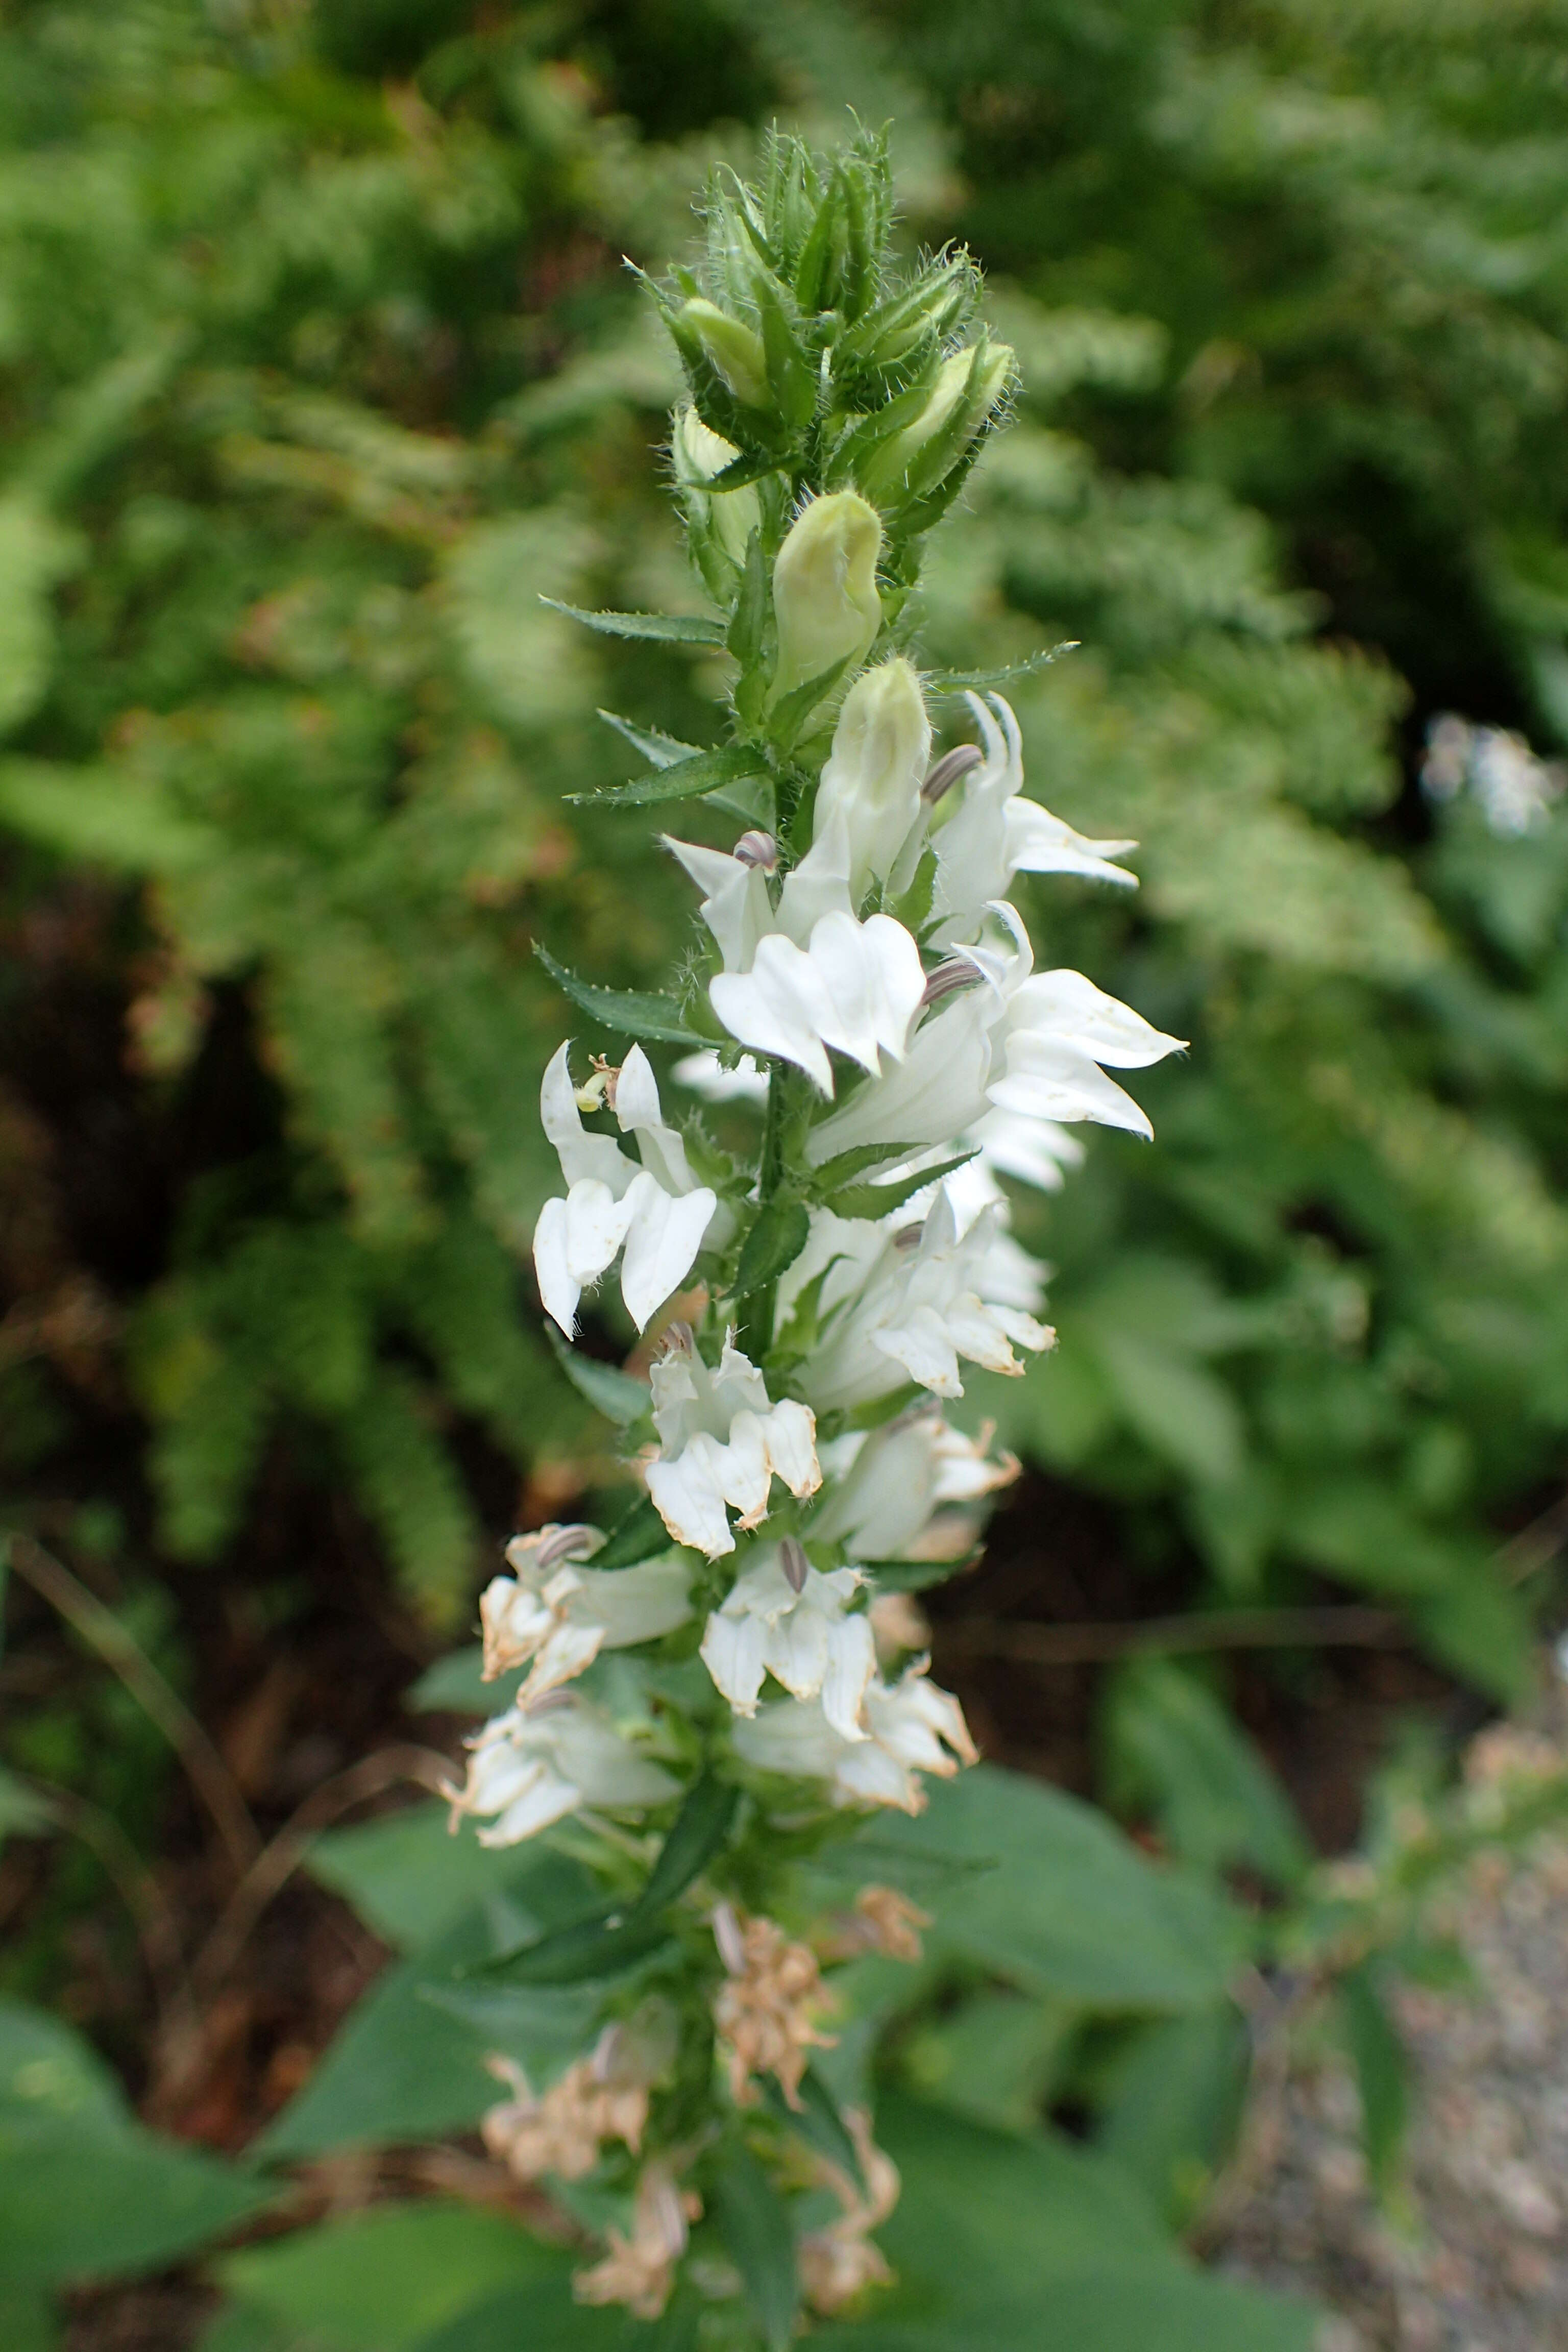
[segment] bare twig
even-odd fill
[[[232,1967],[257,1921],[306,1856],[316,1835],[342,1813],[394,1786],[409,1782],[442,1794],[451,1780],[451,1759],[437,1751],[407,1742],[378,1751],[317,1786],[254,1861],[213,1929],[193,1966],[193,1979],[202,1998],[209,1998]]]
[[[1307,1646],[1401,1647],[1409,1641],[1408,1630],[1396,1612],[1346,1605],[1219,1611],[1133,1621],[1048,1625],[976,1617],[942,1625],[938,1638],[948,1654],[1004,1657],[1028,1664],[1053,1667],[1107,1662],[1124,1656]]]
[[[75,1629],[126,1686],[176,1753],[193,1788],[208,1812],[238,1874],[248,1874],[261,1853],[261,1839],[237,1785],[209,1736],[119,1619],[83,1583],[32,1538],[22,1534],[8,1540],[10,1566]]]
[[[1509,1583],[1521,1583],[1552,1563],[1568,1544],[1568,1493],[1557,1499],[1500,1548],[1494,1557],[1494,1566]]]
[[[195,2017],[191,1990],[184,1969],[179,1928],[173,1911],[154,1877],[111,1817],[73,1791],[24,1776],[16,1776],[56,1829],[75,1837],[93,1853],[122,1900],[133,1922],[164,2032],[185,2029]]]

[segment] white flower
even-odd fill
[[[867,1435],[853,1432],[823,1450],[823,1467],[833,1485],[808,1528],[812,1538],[841,1542],[851,1560],[883,1560],[931,1557],[930,1541],[938,1517],[959,1517],[949,1507],[973,1503],[1015,1481],[1021,1467],[1016,1456],[1005,1451],[994,1459],[990,1450],[995,1424],[987,1423],[974,1439],[950,1425],[939,1412],[922,1407]],[[935,1556],[949,1557],[952,1549],[943,1544]],[[961,1532],[967,1535],[973,1523],[965,1517]]]
[[[937,869],[933,890],[931,945],[946,948],[971,940],[979,933],[988,905],[1004,897],[1017,871],[1066,873],[1135,887],[1138,877],[1110,861],[1138,845],[1131,840],[1089,841],[1020,792],[1023,781],[1021,738],[1014,713],[1001,696],[989,697],[990,706],[972,693],[968,699],[984,740],[986,760],[966,777],[958,803],[933,834]]]
[[[726,1339],[717,1371],[710,1371],[686,1338],[678,1335],[651,1368],[654,1420],[662,1453],[646,1470],[649,1492],[672,1538],[715,1558],[735,1549],[725,1506],[735,1508],[742,1532],[757,1526],[766,1513],[773,1477],[776,1475],[797,1498],[815,1493],[820,1482],[812,1412],[790,1399],[771,1404],[762,1372]]]
[[[515,1575],[492,1579],[479,1600],[486,1680],[533,1662],[518,1703],[525,1706],[584,1671],[601,1651],[648,1642],[672,1630],[690,1615],[688,1567],[679,1558],[654,1559],[621,1570],[600,1571],[576,1565],[603,1547],[603,1534],[592,1528],[552,1526],[509,1541],[505,1555]]]
[[[1106,1068],[1148,1067],[1185,1043],[1156,1030],[1138,1013],[1069,969],[1033,974],[1029,940],[1014,910],[1004,903],[994,909],[1009,937],[1007,945],[975,947],[963,955],[976,975],[975,985],[938,1000],[916,1031],[899,1066],[866,1086],[812,1130],[807,1151],[817,1165],[848,1148],[882,1141],[935,1146],[978,1127],[994,1108],[1042,1124],[1045,1150],[1054,1160],[1053,1132],[1060,1123],[1090,1119],[1149,1137],[1152,1128],[1140,1106],[1106,1074]],[[1026,1167],[1015,1125],[1003,1139],[1019,1173]]]
[[[847,1612],[862,1579],[856,1570],[841,1569],[824,1574],[810,1567],[800,1544],[792,1538],[744,1571],[719,1610],[709,1616],[700,1653],[719,1690],[740,1717],[752,1717],[765,1674],[771,1673],[798,1699],[820,1697],[824,1713],[840,1737],[852,1742],[867,1737],[860,1722],[862,1701],[877,1664],[872,1632],[866,1615]]]
[[[479,1832],[479,1843],[495,1848],[519,1843],[581,1808],[639,1809],[658,1804],[679,1793],[679,1782],[621,1736],[605,1715],[575,1694],[557,1691],[531,1711],[516,1706],[489,1721],[471,1742],[465,1788],[449,1791],[455,1813],[489,1818],[490,1826]]]
[[[960,1357],[1003,1374],[1022,1373],[1013,1345],[1037,1351],[1052,1344],[1053,1335],[1029,1310],[1037,1302],[1042,1280],[1035,1263],[1000,1231],[995,1209],[986,1209],[962,1235],[944,1186],[923,1223],[898,1231],[816,1212],[805,1247],[780,1285],[780,1313],[784,1318],[807,1282],[822,1273],[817,1341],[802,1373],[817,1411],[854,1407],[911,1380],[942,1396],[961,1396]]]
[[[829,756],[822,771],[814,815],[814,838],[820,841],[841,821],[848,845],[848,886],[851,905],[858,906],[872,881],[888,882],[916,827],[924,830],[921,787],[930,760],[931,729],[916,672],[907,660],[899,656],[862,674],[848,692],[839,715]]]
[[[762,1710],[754,1719],[736,1722],[733,1736],[737,1754],[757,1769],[826,1781],[837,1806],[894,1806],[913,1815],[923,1810],[927,1799],[918,1775],[925,1771],[945,1779],[978,1758],[958,1700],[927,1679],[929,1661],[921,1658],[891,1686],[875,1680],[867,1691],[864,1706],[868,1738],[857,1742],[847,1741],[828,1722],[818,1701],[791,1700]]]
[[[733,1037],[756,1052],[789,1061],[807,1072],[822,1094],[831,1098],[835,1082],[826,1049],[838,1050],[874,1076],[884,1054],[896,1062],[904,1054],[907,1033],[925,987],[925,973],[913,936],[891,918],[879,913],[861,924],[847,912],[833,911],[816,921],[805,950],[777,932],[760,940],[748,971],[718,974],[709,987],[714,1011]]]
[[[637,1135],[641,1164],[626,1155],[613,1138],[584,1129],[570,1073],[568,1043],[562,1045],[545,1070],[541,1091],[541,1120],[558,1154],[569,1192],[544,1203],[537,1223],[532,1248],[544,1308],[568,1338],[573,1336],[580,1294],[622,1254],[621,1291],[639,1331],[689,1273],[719,1206],[713,1191],[695,1183],[679,1134],[663,1123],[656,1080],[640,1045],[634,1045],[616,1078],[612,1105],[622,1130]]]

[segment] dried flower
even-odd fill
[[[821,2032],[814,2021],[828,2002],[816,1956],[805,1944],[791,1941],[775,1923],[764,1917],[742,1918],[725,1904],[714,1911],[715,1937],[729,1974],[714,2003],[715,2021],[726,2052],[731,2095],[738,2106],[753,2103],[756,2095],[751,2078],[756,2074],[773,2073],[791,2107],[800,2107],[799,2086],[812,2047],[831,2047],[837,2037]]]
[[[826,2158],[820,2161],[818,2177],[837,2194],[843,2210],[837,2221],[803,2237],[799,2248],[801,2277],[806,2299],[818,2313],[831,2316],[871,2285],[889,2284],[892,2274],[884,2256],[868,2233],[888,2219],[897,2204],[901,2186],[897,2166],[871,2139],[868,2120],[861,2110],[847,2108],[844,2117],[854,2141],[865,2189]]]
[[[606,2233],[610,2252],[599,2263],[575,2276],[574,2285],[578,2301],[594,2305],[621,2304],[641,2319],[653,2320],[661,2316],[673,2285],[674,2269],[688,2243],[688,2223],[700,2215],[701,2203],[694,2192],[679,2189],[667,2162],[646,2165],[639,2178],[635,2204],[633,2234],[629,2239],[613,2227]]]
[[[487,2111],[479,2126],[486,2148],[522,2181],[533,2181],[549,2173],[568,2180],[581,2178],[595,2165],[604,2141],[618,2138],[634,2155],[639,2151],[649,2105],[649,2084],[623,2056],[626,2037],[612,2026],[592,2056],[575,2062],[542,2096],[534,2095],[522,2066],[499,2055],[487,2060],[489,2071],[510,2088],[513,2096]]]

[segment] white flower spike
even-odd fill
[[[541,1091],[541,1120],[557,1152],[569,1192],[544,1204],[536,1225],[532,1253],[544,1308],[569,1339],[574,1335],[580,1294],[622,1256],[622,1297],[639,1331],[684,1280],[698,1255],[719,1205],[713,1191],[694,1181],[680,1136],[663,1122],[656,1080],[640,1045],[634,1045],[616,1078],[613,1107],[622,1131],[635,1133],[642,1159],[634,1162],[611,1137],[585,1130],[570,1073],[568,1043],[562,1045],[545,1070]]]
[[[779,1548],[743,1572],[719,1610],[709,1617],[700,1653],[719,1690],[739,1717],[753,1716],[765,1675],[770,1674],[798,1699],[820,1697],[824,1715],[840,1737],[852,1742],[867,1737],[861,1722],[862,1702],[876,1668],[875,1645],[868,1619],[862,1613],[847,1613],[862,1579],[852,1568],[822,1573],[810,1567],[797,1539],[786,1537]]]
[[[662,1450],[645,1473],[650,1495],[672,1538],[717,1559],[735,1549],[727,1509],[735,1509],[742,1532],[756,1527],[765,1515],[774,1475],[799,1499],[815,1493],[822,1477],[815,1447],[815,1417],[807,1407],[790,1399],[771,1403],[762,1372],[726,1339],[717,1371],[710,1371],[682,1328],[675,1327],[668,1349],[652,1365],[653,1417]]]

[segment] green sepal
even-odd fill
[[[546,1337],[563,1372],[574,1387],[597,1411],[624,1429],[631,1426],[649,1410],[650,1391],[645,1384],[613,1367],[583,1356],[568,1346],[550,1322],[545,1323]]]
[[[812,1197],[819,1202],[878,1165],[906,1160],[926,1147],[915,1142],[897,1141],[858,1146],[834,1156],[812,1172]]]
[[[742,1245],[732,1294],[738,1298],[748,1297],[773,1282],[795,1262],[805,1245],[809,1234],[809,1213],[803,1201],[777,1196],[763,1206]]]
[[[565,796],[572,804],[615,808],[648,805],[697,797],[744,777],[765,772],[765,760],[760,751],[750,746],[731,744],[713,747],[658,767],[648,775],[633,779],[622,786]]]
[[[853,662],[854,656],[847,656],[773,703],[768,719],[768,733],[783,752],[788,752],[816,709],[831,694]]]
[[[752,290],[758,308],[769,383],[785,423],[796,432],[810,423],[816,406],[816,374],[807,352],[803,349],[783,299],[783,291],[771,271],[759,265],[752,273]]]
[[[769,611],[769,571],[760,532],[754,529],[749,536],[740,594],[727,633],[727,648],[744,671],[750,671],[761,655]]]
[[[848,1219],[880,1220],[902,1205],[916,1193],[939,1181],[973,1160],[977,1154],[973,1150],[957,1156],[931,1169],[918,1171],[890,1184],[862,1183],[846,1187],[827,1199],[824,1204],[835,1214]]]
[[[722,622],[700,616],[588,611],[546,595],[540,600],[555,610],[603,634],[626,638],[706,646],[721,646],[725,640]]]
[[[657,992],[616,990],[584,982],[536,942],[534,954],[565,994],[581,1009],[607,1028],[633,1037],[681,1045],[689,1049],[709,1047],[715,1042],[688,1026],[680,1017],[681,1008],[675,999]]]

